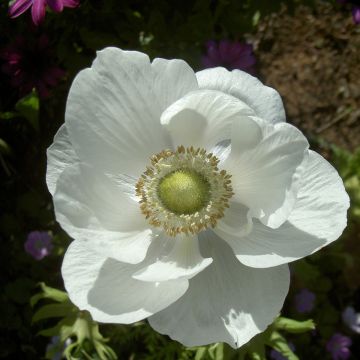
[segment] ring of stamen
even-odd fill
[[[209,227],[215,227],[218,220],[224,216],[225,209],[229,207],[229,200],[233,194],[231,183],[231,175],[227,174],[225,170],[219,170],[217,166],[220,161],[211,153],[207,153],[205,149],[184,148],[184,146],[179,146],[176,151],[165,150],[151,157],[151,164],[141,176],[136,185],[136,194],[139,198],[140,207],[142,212],[151,225],[157,227],[162,227],[167,234],[174,236],[180,233],[195,234]],[[184,197],[177,205],[177,198]]]

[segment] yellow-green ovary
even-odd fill
[[[202,209],[208,202],[210,195],[210,186],[207,180],[200,174],[193,170],[181,169],[168,174],[161,179],[158,186],[158,195],[163,205],[169,210],[177,214],[192,214]]]

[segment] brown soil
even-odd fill
[[[360,145],[360,27],[353,24],[350,12],[346,9],[340,9],[327,3],[319,2],[316,8],[299,7],[294,15],[290,15],[284,10],[279,13],[271,15],[261,21],[255,39],[255,51],[260,64],[260,72],[266,83],[279,91],[283,98],[287,112],[288,120],[303,130],[309,135],[320,136],[327,141],[352,151]]]

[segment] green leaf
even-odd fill
[[[2,139],[0,137],[0,154],[9,155],[11,153],[11,149],[7,143]]]
[[[19,116],[20,115],[16,112],[1,112],[0,115],[0,119],[2,119],[7,120],[12,119]]]
[[[63,291],[61,291],[57,289],[49,287],[44,283],[40,283],[40,286],[42,290],[42,292],[33,296],[30,300],[30,303],[32,307],[40,300],[43,299],[49,299],[53,300],[57,302],[64,302],[69,300],[68,295]]]
[[[196,352],[195,356],[195,360],[204,360],[207,352],[207,348],[205,347],[201,347],[197,349]]]
[[[68,316],[72,314],[76,314],[76,309],[70,302],[57,304],[52,304],[46,305],[40,308],[34,315],[32,319],[33,323],[44,319],[58,317],[64,317]]]
[[[270,337],[268,342],[269,343],[267,344],[280,353],[289,360],[299,360],[299,359],[293,352],[289,346],[285,338],[279,333],[275,331],[270,335]]]
[[[33,90],[33,92],[29,94],[21,99],[16,103],[15,108],[21,115],[27,119],[31,126],[36,130],[38,130],[39,126],[39,99],[36,93]]]
[[[314,321],[310,319],[305,321],[298,321],[291,319],[283,317],[278,317],[280,318],[277,318],[273,325],[276,330],[283,330],[292,333],[301,333],[316,329],[315,328],[315,326]]]

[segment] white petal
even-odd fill
[[[152,63],[152,67],[155,72],[155,82],[153,90],[157,95],[161,106],[161,112],[170,105],[191,91],[198,89],[198,83],[194,72],[191,68],[185,61],[176,59],[170,60],[159,58],[155,58]]]
[[[140,265],[133,265],[120,262],[113,259],[107,259],[88,248],[86,244],[80,241],[73,241],[66,252],[62,267],[62,274],[66,289],[72,302],[82,310],[88,310],[95,321],[115,323],[131,323],[145,318],[163,309],[183,295],[188,286],[188,282],[184,280],[156,283],[144,282],[133,279],[131,275],[138,269]]]
[[[267,121],[274,123],[286,121],[285,112],[281,98],[277,91],[264,85],[256,78],[243,71],[238,70],[234,70],[231,72],[223,68],[214,68],[200,71],[196,74],[200,88],[216,90],[229,94],[241,100],[254,110],[257,116]]]
[[[289,273],[287,265],[264,270],[247,267],[238,262],[227,245],[219,238],[206,232],[205,236],[212,238],[203,245],[208,250],[215,261],[190,281],[189,289],[182,298],[165,309],[149,318],[150,325],[158,332],[165,334],[187,346],[205,345],[214,342],[227,342],[234,348],[239,347],[248,342],[252,337],[266,329],[280,311],[289,287]]]
[[[156,259],[147,266],[141,269],[133,275],[134,278],[144,281],[164,281],[184,278],[188,279],[193,277],[212,263],[212,258],[203,258],[200,252],[197,236],[189,236],[181,235],[171,238],[163,234],[160,237],[156,252]],[[171,244],[170,249],[166,248],[163,243],[166,242]]]
[[[59,176],[63,171],[67,167],[73,164],[78,162],[79,160],[73,148],[69,138],[65,124],[59,128],[59,129],[54,138],[54,142],[47,150],[47,167],[46,180],[49,191],[53,196],[55,191],[57,181]]]
[[[139,52],[124,51],[114,48],[108,48],[97,53],[97,57],[90,69],[86,69],[80,72],[75,79],[70,90],[66,110],[66,122],[72,142],[77,153],[82,160],[112,174],[124,173],[138,177],[143,172],[150,156],[170,147],[166,134],[160,124],[160,116],[163,110],[168,106],[167,102],[182,96],[187,92],[197,88],[195,75],[190,72],[182,62],[175,62],[169,63],[165,60],[157,61],[152,65],[147,55]],[[173,92],[169,97],[168,92],[173,90],[173,86],[178,86],[178,90]],[[185,76],[179,78],[178,71]]]
[[[232,176],[232,186],[235,194],[233,200],[246,205],[250,210],[251,216],[258,218],[266,225],[275,228],[279,227],[288,217],[294,205],[298,188],[298,179],[302,170],[301,164],[308,151],[308,142],[301,132],[293,126],[285,123],[268,125],[263,128],[264,138],[255,148],[242,152],[237,152],[235,148],[231,150],[231,154],[223,165]]]
[[[247,144],[253,142],[257,143],[258,139],[261,134],[261,128],[252,118],[255,114],[247,105],[232,96],[227,95],[218,91],[208,90],[199,90],[187,94],[182,98],[168,107],[161,116],[161,122],[167,129],[171,136],[174,147],[181,145],[199,147],[208,150],[220,142],[231,138],[233,123],[237,123],[237,129],[239,129],[239,136],[243,135],[243,139],[246,138]]]
[[[349,204],[349,199],[346,193],[341,179],[335,169],[317,153],[311,150],[302,179],[297,201],[287,221],[279,229],[271,229],[258,222],[254,222],[253,232],[244,237],[226,237],[227,241],[232,247],[238,259],[245,265],[262,268],[275,266],[293,261],[306,256],[316,251],[335,240],[339,237],[346,226],[346,215]]]
[[[213,230],[221,237],[226,239],[228,235],[237,237],[244,236],[248,234],[252,231],[253,224],[252,219],[249,214],[249,209],[242,204],[231,201],[230,206],[225,212],[225,216],[219,220],[216,226]]]
[[[59,178],[54,196],[54,202],[56,219],[70,236],[77,240],[87,241],[98,251],[106,256],[130,263],[136,263],[142,261],[145,256],[152,237],[152,233],[144,217],[140,212],[138,204],[127,195],[118,184],[114,185],[110,180],[99,174],[89,173],[89,169],[83,173],[78,165],[73,165],[65,169]]]

